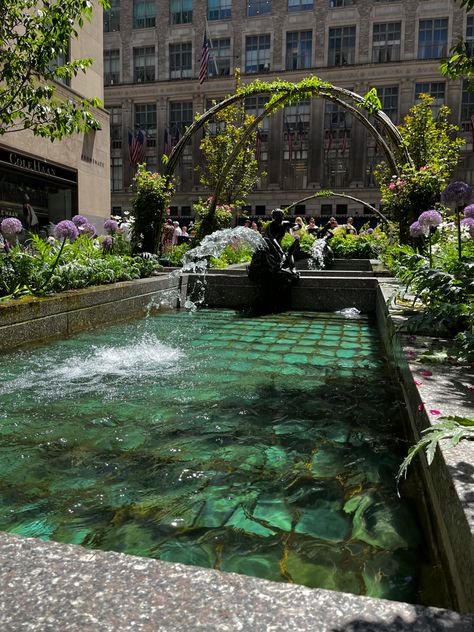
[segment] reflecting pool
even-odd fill
[[[439,583],[438,571],[419,528],[413,503],[396,495],[395,476],[404,451],[400,403],[382,354],[376,327],[365,317],[350,320],[340,315],[301,312],[246,318],[228,310],[202,310],[195,313],[169,312],[0,356],[0,529],[25,535],[247,574],[274,580],[408,601],[423,601],[425,577]]]

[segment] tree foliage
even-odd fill
[[[85,20],[91,21],[93,6],[91,0],[52,0],[42,3],[31,0],[5,0],[1,3],[2,13],[0,25],[0,136],[10,132],[28,129],[35,135],[56,140],[75,133],[99,128],[99,124],[91,110],[101,105],[99,99],[74,98],[62,95],[57,82],[66,81],[87,70],[94,63],[91,58],[78,59],[66,61],[69,51],[70,40],[76,38]],[[106,8],[110,5],[108,0],[98,0],[98,4]]]
[[[437,117],[432,116],[434,99],[429,95],[421,95],[421,100],[410,111],[399,128],[405,145],[414,164],[401,165],[399,174],[395,175],[390,172],[385,163],[381,163],[375,173],[381,190],[384,212],[389,214],[400,223],[400,236],[403,242],[408,239],[408,228],[422,212],[432,208],[439,202],[441,193],[445,188],[459,159],[459,152],[464,143],[463,139],[455,137],[458,128],[449,122],[450,109],[445,106],[440,107]]]
[[[241,101],[218,112],[211,124],[206,125],[206,133],[200,144],[200,148],[204,156],[204,163],[196,168],[200,176],[200,182],[211,194],[216,188],[217,182],[234,148],[243,136],[248,126],[255,118],[245,113],[245,101]],[[229,170],[217,204],[227,204],[232,206],[244,203],[245,198],[252,190],[260,178],[259,165],[255,157],[256,143],[256,134],[252,134],[247,141]]]
[[[454,78],[465,77],[469,79],[474,76],[474,58],[472,54],[472,48],[467,44],[465,40],[460,40],[451,48],[450,53],[451,56],[447,59],[442,61],[440,65],[441,74],[450,78]],[[474,8],[474,0],[459,0],[461,7],[468,11]],[[471,81],[471,89],[472,87],[472,79]]]
[[[154,253],[158,252],[166,209],[170,202],[174,189],[173,184],[165,177],[158,173],[147,172],[145,164],[140,164],[134,180],[136,193],[132,203],[132,212],[134,217],[133,234],[134,249],[146,252]]]

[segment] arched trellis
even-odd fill
[[[271,94],[271,96],[263,111],[246,129],[241,139],[229,157],[222,171],[216,186],[209,211],[210,218],[214,214],[218,198],[224,184],[226,176],[239,153],[261,121],[285,104],[316,96],[333,102],[350,112],[368,130],[382,150],[388,165],[393,173],[399,175],[399,165],[414,164],[399,131],[390,119],[373,101],[354,92],[331,84],[313,76],[296,83],[278,81],[266,83],[258,80],[237,90],[235,94],[212,106],[189,126],[171,153],[165,165],[164,176],[171,183],[174,172],[184,148],[193,135],[220,111],[251,96]],[[375,125],[369,120],[368,115],[373,117],[386,135],[385,139]]]
[[[296,206],[305,202],[311,199],[318,198],[340,197],[344,199],[348,199],[355,202],[359,203],[368,209],[375,214],[381,219],[383,223],[389,226],[389,221],[387,217],[380,211],[370,204],[360,199],[350,195],[343,193],[336,192],[330,191],[321,191],[316,193],[309,196],[303,198],[293,203],[285,208],[286,212]]]

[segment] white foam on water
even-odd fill
[[[22,375],[0,385],[0,394],[13,391],[32,390],[46,394],[61,392],[65,393],[86,390],[104,383],[123,381],[133,382],[139,379],[153,377],[160,378],[167,374],[180,372],[185,354],[182,350],[162,343],[153,334],[145,334],[141,339],[122,346],[94,346],[88,354],[75,353],[67,358],[58,359],[56,354],[44,357],[34,368],[28,368]]]
[[[355,319],[359,318],[361,313],[358,309],[354,307],[349,307],[351,308],[344,308],[335,312],[336,313],[341,315],[349,319]]]

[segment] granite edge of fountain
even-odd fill
[[[29,297],[0,304],[0,350],[9,350],[27,343],[43,341],[59,336],[66,336],[104,324],[139,316],[145,314],[148,306],[171,291],[175,291],[175,296],[166,298],[170,307],[177,307],[179,302],[180,278],[171,278],[167,275],[159,275],[149,278],[117,283],[109,286],[94,286],[82,289],[69,291],[42,298]]]
[[[377,310],[379,325],[385,345],[403,388],[408,416],[414,441],[418,441],[423,430],[434,427],[443,416],[474,417],[474,393],[469,389],[474,383],[474,370],[470,367],[461,367],[439,363],[419,363],[416,358],[434,340],[428,337],[407,335],[404,326],[407,320],[393,308],[393,299],[400,287],[393,278],[379,282]],[[441,538],[442,547],[459,602],[460,610],[474,612],[474,441],[464,441],[449,449],[445,441],[440,444],[432,464],[428,465],[424,452],[419,454],[419,458],[427,488],[433,518]],[[440,347],[450,341],[439,341]]]
[[[230,573],[111,552],[91,551],[79,546],[49,542],[8,534],[0,534],[0,576],[2,588],[0,595],[0,623],[2,632],[40,631],[101,632],[124,630],[152,631],[199,630],[222,632],[237,630],[256,632],[284,631],[315,632],[420,632],[433,631],[468,632],[474,628],[474,616],[457,612],[298,586]]]

